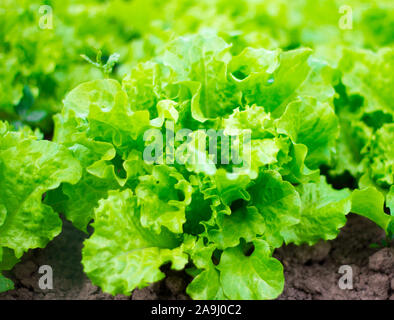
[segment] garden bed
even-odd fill
[[[371,248],[371,244],[380,242],[384,237],[384,231],[368,220],[362,217],[350,215],[347,223],[336,240],[324,242],[312,247],[306,246],[297,247],[292,245],[278,249],[275,255],[283,263],[285,272],[285,289],[279,299],[283,300],[290,299],[304,300],[308,299],[335,299],[356,300],[361,299],[394,300],[394,248]],[[16,289],[5,293],[0,294],[0,299],[31,299],[35,300],[50,299],[87,299],[91,300],[110,299],[131,299],[135,300],[148,299],[190,299],[185,292],[185,288],[190,279],[185,273],[168,271],[165,279],[146,288],[134,291],[130,297],[119,295],[115,297],[104,293],[90,282],[84,274],[81,262],[81,250],[85,235],[71,226],[68,222],[64,222],[64,228],[62,234],[55,239],[44,249],[38,249],[32,250],[25,255],[21,263],[17,264],[9,274],[15,282]],[[50,265],[53,269],[53,290],[41,290],[38,286],[38,280],[40,276],[37,269],[42,265]],[[351,265],[353,272],[353,290],[343,290],[338,287],[338,280],[342,276],[338,271],[341,265]]]

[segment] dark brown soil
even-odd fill
[[[304,246],[298,247],[290,245],[279,250],[274,254],[284,265],[286,282],[284,292],[279,298],[283,300],[288,299],[365,299],[394,300],[394,248],[370,248],[370,244],[380,242],[384,237],[384,232],[371,222],[361,217],[350,215],[347,223],[336,240],[320,243],[314,247]],[[0,300],[7,299],[31,299],[35,300],[48,299],[133,299],[137,300],[146,299],[188,299],[185,290],[188,279],[183,272],[169,272],[166,279],[141,290],[135,290],[130,297],[119,295],[115,297],[110,296],[91,284],[84,274],[80,263],[82,243],[85,237],[83,233],[75,230],[68,222],[64,222],[64,232],[54,240],[44,249],[33,250],[26,254],[23,259],[8,275],[15,281],[16,289],[0,295]],[[41,290],[38,285],[38,280],[41,275],[37,271],[41,265],[50,265],[53,269],[53,290]],[[353,273],[353,289],[340,289],[338,284],[339,278],[344,275],[338,272],[342,264],[351,266]]]
[[[321,299],[362,300],[366,299],[383,300],[389,299],[394,300],[394,249],[392,244],[390,248],[370,248],[371,244],[381,242],[384,238],[384,232],[373,223],[363,217],[350,215],[347,224],[342,230],[338,238],[332,241],[322,242],[313,247],[305,246],[297,247],[290,245],[277,251],[276,256],[282,261],[285,271],[285,289],[279,299]],[[338,270],[343,265],[349,265],[353,272],[353,289],[340,289],[338,282],[343,275]]]

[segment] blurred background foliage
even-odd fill
[[[270,49],[280,48],[289,49],[308,47],[314,49],[314,57],[323,58],[335,67],[340,59],[344,48],[356,49],[361,48],[377,51],[380,47],[392,47],[394,39],[394,2],[390,0],[281,0],[269,1],[247,0],[116,0],[112,1],[98,0],[77,1],[73,0],[2,0],[0,4],[0,119],[9,121],[18,126],[24,124],[39,128],[50,135],[53,127],[52,115],[60,110],[65,94],[79,83],[89,80],[110,77],[121,79],[140,61],[148,60],[159,52],[165,43],[178,36],[197,32],[207,28],[212,29],[232,45],[232,53],[237,54],[246,46]],[[340,8],[345,5],[352,10],[352,30],[344,30],[339,27],[339,21],[343,15]],[[53,14],[52,28],[46,29],[40,28],[40,19],[45,19],[47,12],[39,8],[44,5],[50,6]],[[109,69],[102,67],[113,53],[118,53],[119,57]],[[99,62],[89,64],[88,59]]]

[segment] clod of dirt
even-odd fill
[[[158,300],[159,298],[158,294],[156,292],[158,291],[157,284],[153,284],[149,286],[142,289],[137,289],[133,291],[132,296],[132,300]]]
[[[182,293],[186,286],[185,280],[181,278],[176,276],[168,276],[165,280],[165,284],[172,294],[174,294],[174,295]]]
[[[331,249],[325,247],[314,252],[306,246],[286,246],[276,251],[275,256],[284,263],[285,281],[284,291],[279,298],[280,300],[295,299],[309,299],[320,300],[335,299],[354,300],[377,299],[388,299],[394,293],[390,291],[390,279],[393,274],[393,269],[388,269],[388,253],[384,251],[377,256],[378,251],[370,247],[370,243],[377,243],[385,237],[384,231],[368,220],[362,217],[350,214],[347,224],[341,231],[338,238],[329,242]],[[339,281],[345,274],[338,272],[341,266],[350,266],[352,281],[352,288],[343,288],[339,287]],[[370,256],[372,261],[382,261],[378,264],[383,271],[376,271],[369,268],[369,260]],[[389,265],[393,267],[393,261]]]
[[[277,254],[281,257],[285,257],[285,262],[284,263],[290,266],[294,262],[303,264],[317,262],[321,262],[329,255],[331,248],[331,243],[324,241],[320,241],[315,246],[311,246],[304,244],[300,246],[290,245],[281,248],[277,250]]]
[[[316,244],[317,245],[311,246],[304,245],[303,244],[304,250],[297,250],[296,252],[296,256],[301,263],[306,263],[309,261],[316,262],[320,262],[324,260],[328,255],[330,251],[331,247],[331,243],[322,241]]]
[[[128,300],[131,298],[130,297],[122,295],[118,295],[114,297],[107,293],[103,293],[98,287],[93,285],[90,281],[85,281],[82,286],[82,287],[79,292],[77,299],[92,300],[106,300],[110,299],[121,300]]]
[[[132,300],[188,300],[191,298],[185,294],[185,290],[189,277],[183,272],[178,272],[171,270],[167,270],[163,271],[167,274],[166,278],[160,281],[142,289],[135,289],[132,294]]]
[[[22,284],[28,288],[33,289],[35,288],[37,281],[37,277],[36,272],[37,274],[38,266],[32,261],[30,260],[23,263],[20,263],[15,266],[14,271],[15,278],[19,280]]]
[[[388,299],[389,295],[389,286],[390,288],[389,280],[388,276],[383,274],[378,273],[376,274],[370,275],[368,278],[368,288],[370,288],[370,299],[375,299],[384,300]]]
[[[369,268],[374,271],[383,272],[387,274],[393,274],[394,272],[394,248],[384,248],[369,257]]]
[[[191,298],[187,295],[183,293],[182,293],[178,295],[177,295],[176,299],[179,300],[191,300]]]

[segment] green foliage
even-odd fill
[[[174,270],[186,269],[193,278],[186,291],[193,299],[273,299],[281,294],[284,285],[283,266],[272,255],[275,249],[289,243],[314,245],[317,241],[334,239],[346,222],[346,214],[352,212],[368,218],[385,230],[389,240],[394,232],[394,173],[393,42],[393,11],[390,1],[260,1],[174,1],[139,0],[127,1],[45,1],[53,10],[53,29],[39,29],[40,2],[19,0],[17,10],[13,0],[4,0],[0,6],[0,88],[0,131],[0,272],[10,270],[28,249],[43,247],[61,231],[60,212],[79,229],[87,232],[89,224],[94,231],[84,243],[82,263],[92,282],[111,294],[128,294],[163,278],[162,266],[169,263]],[[246,144],[241,148],[240,165],[232,153],[227,157],[221,153],[227,146],[223,137],[218,139],[216,157],[195,142],[208,138],[209,130],[221,130],[226,138],[238,131],[251,150],[248,158]],[[338,25],[339,9],[344,3],[353,9],[353,30],[342,30]],[[183,129],[192,130],[167,146],[146,133],[159,133],[167,138]],[[11,289],[13,284],[0,273],[0,292]],[[155,161],[146,161],[147,148],[161,149]],[[347,174],[354,179],[353,185],[342,180]],[[53,141],[42,140],[42,136],[38,127]]]
[[[65,147],[55,143],[38,139],[37,134],[26,128],[24,130],[14,131],[5,122],[0,122],[0,248],[8,251],[0,250],[0,271],[10,269],[13,264],[10,259],[10,253],[19,259],[24,252],[32,248],[45,247],[47,243],[61,232],[61,221],[57,213],[49,206],[42,203],[43,195],[50,190],[58,188],[61,183],[76,183],[81,177],[81,167],[78,162]],[[7,283],[2,280],[2,284]]]

